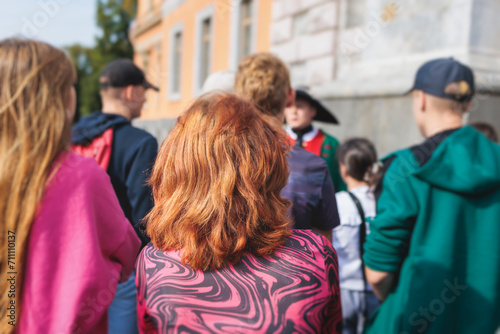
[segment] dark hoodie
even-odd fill
[[[440,134],[415,147],[397,152],[391,156],[392,162],[384,175],[382,192],[377,204],[377,215],[370,224],[371,232],[367,239],[364,258],[366,266],[374,270],[396,273],[398,281],[389,295],[369,322],[366,333],[493,333],[500,326],[500,146],[469,126],[457,130]]]
[[[146,185],[149,173],[156,158],[158,147],[156,139],[147,132],[132,126],[129,120],[119,115],[107,114],[97,111],[92,114],[81,119],[73,128],[72,140],[73,144],[87,145],[95,138],[99,136],[107,129],[113,128],[113,140],[110,163],[107,171],[121,206],[126,216],[132,224],[138,235],[142,239],[143,246],[149,242],[149,238],[141,231],[140,222],[153,206],[153,201],[150,187]]]

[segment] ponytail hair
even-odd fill
[[[337,150],[337,157],[339,164],[343,164],[345,166],[347,174],[357,180],[367,182],[370,187],[375,186],[380,177],[381,169],[380,162],[378,162],[376,150],[372,142],[364,138],[353,138],[346,141],[339,146]]]

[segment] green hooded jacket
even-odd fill
[[[397,152],[387,158],[393,159],[383,178],[381,194],[377,204],[377,215],[370,224],[370,234],[367,238],[364,257],[365,265],[373,270],[396,273],[396,283],[389,295],[368,322],[365,333],[389,334],[422,333],[494,333],[500,326],[500,146],[492,142],[469,125],[450,133],[445,138],[433,137],[421,145]]]

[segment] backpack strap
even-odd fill
[[[107,171],[110,161],[112,148],[113,138],[113,128],[111,127],[104,131],[104,133],[97,137],[93,139],[91,143],[87,145],[83,145],[75,144],[71,146],[71,147],[74,152],[86,157],[90,157],[95,159],[100,166]]]
[[[366,293],[368,290],[368,284],[364,267],[365,267],[363,258],[364,250],[364,245],[366,238],[366,223],[365,214],[362,206],[359,200],[352,192],[348,192],[349,195],[357,208],[359,214],[362,222],[360,226],[359,235],[359,249],[360,257],[362,265],[362,275],[364,283],[365,297],[365,305],[364,312],[365,322],[368,316],[366,302],[367,300]]]

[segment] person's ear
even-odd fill
[[[345,181],[347,179],[348,175],[347,170],[345,165],[341,163],[339,163],[339,169],[341,178]]]
[[[310,108],[313,115],[312,117],[314,118],[315,116],[316,118],[317,112],[316,108],[312,107]]]
[[[69,122],[72,122],[76,112],[77,96],[74,86],[71,86],[67,95],[66,103],[65,108],[67,118]]]
[[[286,108],[287,108],[291,107],[295,105],[296,93],[294,89],[292,88],[291,88],[289,93],[287,97],[286,104]]]
[[[428,101],[426,93],[425,93],[422,91],[418,91],[419,97],[419,110],[423,112],[425,112],[427,108]]]
[[[133,99],[134,93],[134,86],[132,85],[130,85],[125,87],[123,92],[124,96],[124,97],[127,101],[131,101]]]
[[[473,100],[472,100],[468,102],[466,106],[466,109],[464,113],[466,113],[470,111],[473,105]]]

